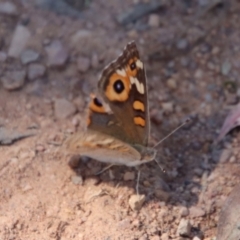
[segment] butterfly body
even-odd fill
[[[65,143],[66,149],[72,153],[79,154],[90,157],[103,162],[120,165],[135,166],[154,160],[157,151],[148,146],[149,128],[149,121],[147,89],[147,85],[144,67],[140,59],[138,50],[135,43],[131,42],[125,48],[122,54],[105,68],[98,83],[99,90],[102,100],[93,95],[89,107],[89,113],[87,125],[87,131],[76,133],[69,137]]]

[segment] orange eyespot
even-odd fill
[[[136,61],[139,59],[135,57],[135,58],[130,59],[127,66],[125,70],[126,70],[126,71],[129,76],[136,77],[137,73],[137,68]]]
[[[134,122],[135,124],[140,126],[145,127],[145,120],[141,117],[134,117]]]
[[[130,87],[131,87],[129,78],[126,76],[121,76],[121,75],[117,73],[113,73],[109,80],[109,83],[105,91],[105,94],[107,98],[111,101],[116,101],[123,102],[127,100],[129,95]]]
[[[103,113],[107,112],[106,111],[104,107],[100,101],[97,99],[99,98],[93,97],[89,105],[89,109],[94,112]]]

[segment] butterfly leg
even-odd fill
[[[112,167],[113,166],[115,165],[113,164],[112,164],[108,165],[108,166],[104,168],[100,171],[95,174],[96,176],[101,174]]]
[[[137,179],[136,188],[137,195],[139,195],[139,185],[140,179],[141,171],[142,170],[138,169],[138,175]]]

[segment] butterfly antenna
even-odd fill
[[[162,167],[156,159],[155,157],[154,160],[155,161],[162,172],[166,172],[164,168],[162,168]]]
[[[165,140],[181,128],[186,124],[190,122],[190,118],[187,118],[181,125],[176,128],[161,140],[156,144],[155,144],[153,148],[155,148]]]

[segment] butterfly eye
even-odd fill
[[[125,88],[123,82],[121,80],[117,80],[114,84],[113,86],[115,91],[115,92],[119,94],[123,92],[124,88]]]
[[[130,64],[130,68],[132,71],[136,69],[136,65],[134,61],[133,63]]]
[[[99,107],[102,107],[103,106],[99,99],[95,97],[94,100],[93,100],[95,105]]]

